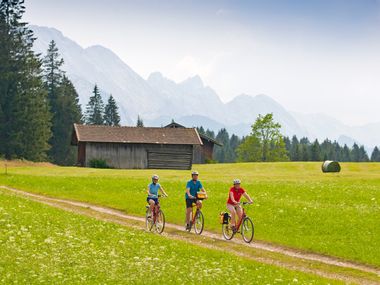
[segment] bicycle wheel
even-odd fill
[[[200,235],[202,233],[204,226],[204,217],[201,211],[199,211],[201,210],[197,211],[195,220],[194,225],[194,229],[196,234]]]
[[[156,231],[161,234],[163,231],[165,227],[165,217],[164,213],[160,210],[157,215],[156,220]]]
[[[231,240],[233,238],[234,234],[234,233],[231,227],[231,222],[230,224],[231,217],[228,218],[228,223],[226,224],[222,224],[222,231],[223,235],[226,240]]]
[[[151,214],[149,209],[147,209],[146,214],[146,229],[149,231],[151,231],[153,226],[153,219],[152,214]]]
[[[241,228],[241,231],[243,239],[245,242],[250,243],[252,240],[254,236],[254,225],[252,221],[249,217],[245,217],[247,218],[244,218]]]

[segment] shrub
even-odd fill
[[[89,162],[90,167],[95,168],[110,168],[110,167],[104,159],[91,159]]]

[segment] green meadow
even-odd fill
[[[220,251],[198,247],[183,241],[171,240],[161,236],[74,214],[9,194],[4,190],[0,190],[0,284],[155,284],[183,284],[187,283],[206,284],[224,284],[228,283],[257,284],[338,284],[338,282],[331,281],[309,274],[305,274],[258,263]]]
[[[322,174],[321,163],[290,162],[288,163],[255,163],[197,165],[193,167],[200,172],[200,178],[209,195],[209,199],[204,201],[205,229],[210,231],[221,232],[218,216],[219,212],[224,211],[229,188],[234,178],[240,178],[243,186],[253,198],[256,203],[248,208],[248,215],[252,217],[255,224],[255,239],[274,243],[373,265],[380,267],[380,163],[342,163],[342,172],[335,174]],[[156,170],[122,170],[45,166],[20,166],[8,168],[8,175],[0,174],[0,184],[50,196],[84,201],[107,206],[122,210],[129,214],[143,216],[145,211],[146,187],[153,173],[160,175],[160,181],[170,197],[162,201],[162,208],[165,212],[167,221],[172,223],[183,224],[185,208],[184,195],[186,182],[190,177],[190,171]]]

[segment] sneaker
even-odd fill
[[[190,229],[190,225],[188,224],[186,224],[186,230],[189,230]]]
[[[232,226],[231,228],[234,234],[235,233],[237,232],[236,226]]]

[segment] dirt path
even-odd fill
[[[260,241],[254,241],[249,244],[245,243],[240,239],[234,239],[230,241],[225,241],[222,235],[207,231],[203,232],[201,237],[190,234],[184,231],[184,227],[175,224],[167,223],[164,236],[176,239],[187,240],[204,247],[226,250],[238,255],[261,262],[319,275],[325,277],[343,281],[348,283],[369,284],[380,284],[380,269],[378,268],[329,256],[292,249]],[[145,222],[145,218],[125,214],[121,211],[88,203],[63,199],[53,198],[16,189],[4,186],[0,187],[16,194],[24,196],[51,206],[79,213],[101,219],[135,227],[142,229]],[[253,256],[245,253],[241,250],[243,246],[248,248],[276,254],[283,255],[285,258],[276,258],[267,254]],[[227,243],[238,246],[235,250],[233,246],[225,247]],[[346,269],[358,271],[356,275]],[[372,278],[368,278],[367,273],[375,275]],[[286,259],[291,258],[294,262]]]

